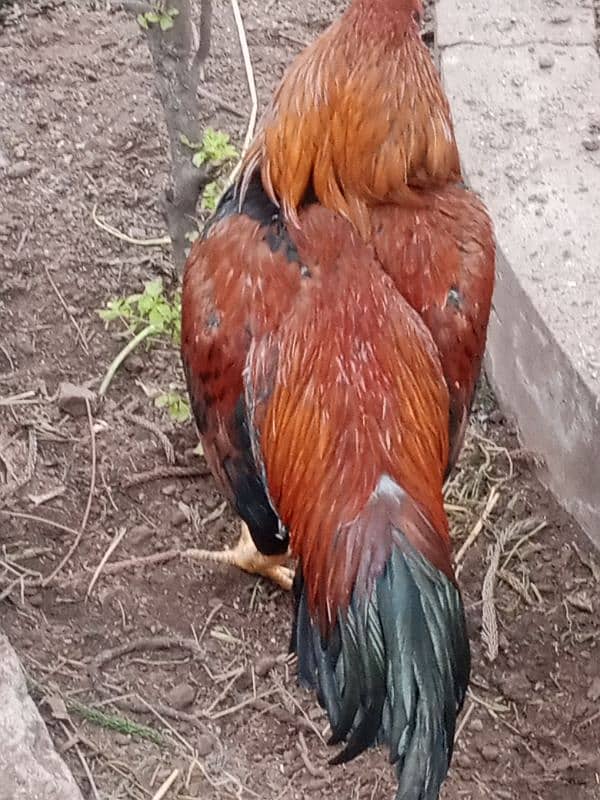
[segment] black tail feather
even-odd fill
[[[399,531],[393,530],[394,546],[383,573],[377,579],[369,597],[353,594],[349,608],[338,614],[337,624],[326,642],[310,618],[301,568],[297,570],[295,623],[291,648],[298,654],[300,683],[316,690],[320,702],[327,710],[332,730],[331,744],[345,742],[345,748],[331,760],[336,764],[348,761],[378,741],[388,745],[391,763],[395,765],[399,782],[396,800],[436,800],[450,764],[457,716],[462,706],[469,678],[470,656],[462,602],[457,588],[410,545]]]

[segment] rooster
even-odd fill
[[[182,355],[192,407],[209,466],[243,522],[238,546],[222,552],[198,551],[197,557],[228,562],[291,587],[288,550],[297,562],[294,580],[295,616],[292,638],[302,684],[314,688],[330,719],[333,743],[346,743],[334,762],[347,761],[377,742],[386,743],[399,780],[397,800],[436,800],[450,763],[456,721],[468,684],[470,655],[462,602],[453,569],[449,531],[443,503],[443,482],[459,451],[481,362],[493,286],[494,248],[491,224],[481,203],[463,187],[449,111],[437,74],[419,37],[419,0],[355,0],[344,16],[298,58],[284,77],[244,162],[238,182],[226,193],[186,263],[182,302]]]

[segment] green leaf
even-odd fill
[[[188,421],[191,417],[191,412],[189,404],[187,400],[177,392],[167,392],[156,397],[154,401],[156,407],[163,408],[167,411],[174,422],[183,423]]]
[[[149,29],[148,23],[145,15],[141,14],[140,13],[137,17],[137,21],[139,25],[142,29],[147,30]]]
[[[211,182],[206,185],[203,192],[201,202],[201,208],[205,210],[214,211],[216,207],[221,191],[221,185],[217,182]]]
[[[158,13],[154,11],[149,11],[144,14],[145,19],[149,23],[155,24],[158,23],[161,17],[160,17],[159,13]]]
[[[192,160],[193,165],[198,168],[207,161],[207,157],[206,153],[201,150],[194,153]]]
[[[161,278],[157,278],[145,284],[144,291],[144,295],[151,297],[160,297],[163,293],[163,284]]]
[[[129,320],[133,315],[133,309],[129,298],[117,298],[107,302],[105,309],[98,310],[98,313],[101,318],[107,322],[113,321],[119,319]]]
[[[165,14],[160,17],[160,27],[163,32],[167,31],[173,28],[174,24],[173,19],[169,16]]]
[[[202,150],[205,155],[205,160],[213,161],[217,163],[233,159],[237,157],[237,151],[230,142],[230,136],[226,133],[207,127],[204,133],[202,145]]]
[[[180,12],[179,9],[175,8],[171,8],[166,11],[166,12],[169,16],[174,17],[178,16]]]

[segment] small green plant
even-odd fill
[[[218,200],[223,189],[222,182],[218,181],[213,181],[206,185],[203,192],[201,200],[201,209],[209,211],[214,211],[216,208]]]
[[[162,3],[158,2],[152,9],[137,16],[138,23],[142,29],[147,30],[153,25],[158,25],[163,32],[171,29],[174,25],[174,19],[179,13],[178,8],[166,8]]]
[[[176,292],[170,299],[165,293],[162,280],[158,278],[145,284],[144,292],[111,300],[107,303],[106,308],[98,311],[99,316],[107,323],[119,320],[123,322],[132,335],[137,334],[141,328],[150,327],[153,329],[147,335],[170,337],[175,344],[179,344],[180,332],[181,304],[180,292]]]
[[[181,142],[193,151],[192,162],[198,168],[205,164],[210,163],[222,167],[238,158],[238,152],[231,142],[229,135],[221,131],[215,130],[209,127],[204,132],[202,142],[191,142],[185,135],[181,134]],[[204,189],[201,200],[201,209],[207,211],[213,211],[216,207],[220,195],[223,189],[223,181],[219,179],[208,183]]]
[[[181,310],[181,297],[178,291],[170,297],[166,296],[161,279],[147,283],[142,293],[112,299],[98,313],[107,325],[117,321],[121,322],[132,337],[110,365],[99,389],[99,395],[103,397],[123,361],[146,339],[168,338],[177,346],[180,340]],[[238,158],[238,152],[231,142],[229,134],[206,127],[201,142],[193,142],[182,133],[180,137],[181,143],[192,151],[192,163],[199,168],[209,162],[219,168]],[[168,392],[156,398],[156,405],[165,409],[174,421],[185,421],[191,417],[188,402],[175,392]],[[159,24],[162,30],[168,30],[173,24],[173,17],[177,15],[177,9],[169,9],[160,2],[151,9],[138,17],[139,24],[147,29],[150,24]],[[201,201],[201,209],[208,211],[214,211],[223,188],[223,180],[218,179],[205,185]],[[191,243],[199,234],[195,230],[186,237]]]
[[[190,406],[186,398],[176,391],[170,389],[170,391],[157,396],[154,401],[155,406],[166,410],[173,422],[180,423],[185,423],[191,419],[191,413]]]
[[[199,167],[207,163],[212,163],[216,165],[222,165],[235,159],[239,156],[236,149],[231,143],[229,134],[207,127],[203,134],[202,142],[192,142],[183,134],[179,135],[182,143],[193,151],[192,161],[195,167]]]
[[[109,301],[104,309],[98,311],[99,316],[108,324],[119,321],[124,325],[132,338],[114,359],[107,372],[99,390],[100,396],[104,395],[120,366],[130,353],[146,339],[168,338],[173,344],[178,345],[180,340],[181,312],[181,292],[175,292],[170,298],[166,294],[160,278],[146,284],[142,293],[114,299]]]

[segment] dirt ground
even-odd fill
[[[86,798],[151,798],[177,769],[166,798],[314,799],[324,795],[352,800],[393,797],[394,779],[382,753],[371,752],[345,767],[328,767],[324,717],[311,695],[296,688],[293,665],[286,660],[291,614],[289,598],[271,586],[224,567],[188,563],[176,554],[190,546],[220,547],[234,538],[235,524],[196,454],[192,424],[177,425],[151,403],[153,394],[182,384],[178,354],[167,346],[138,351],[118,374],[103,404],[62,410],[56,390],[63,380],[95,389],[124,340],[106,329],[95,312],[110,298],[139,290],[145,281],[160,276],[169,287],[177,285],[166,248],[130,245],[94,225],[91,209],[130,237],[147,238],[165,234],[158,199],[165,177],[165,135],[145,45],[138,26],[122,13],[108,14],[103,2],[36,0],[13,9],[0,33],[0,623],[26,665],[33,693]],[[473,682],[460,728],[454,764],[443,793],[444,800],[589,800],[600,797],[600,599],[600,556],[537,481],[531,459],[519,449],[514,433],[485,388],[480,396],[464,456],[447,492],[457,549],[468,539],[461,574],[474,654]],[[279,0],[262,5],[250,0],[242,5],[261,102],[293,53],[324,27],[343,4],[329,0]],[[216,32],[204,85],[237,112],[206,102],[204,121],[241,139],[250,105],[228,2],[215,3]],[[104,566],[87,597],[95,571]]]

